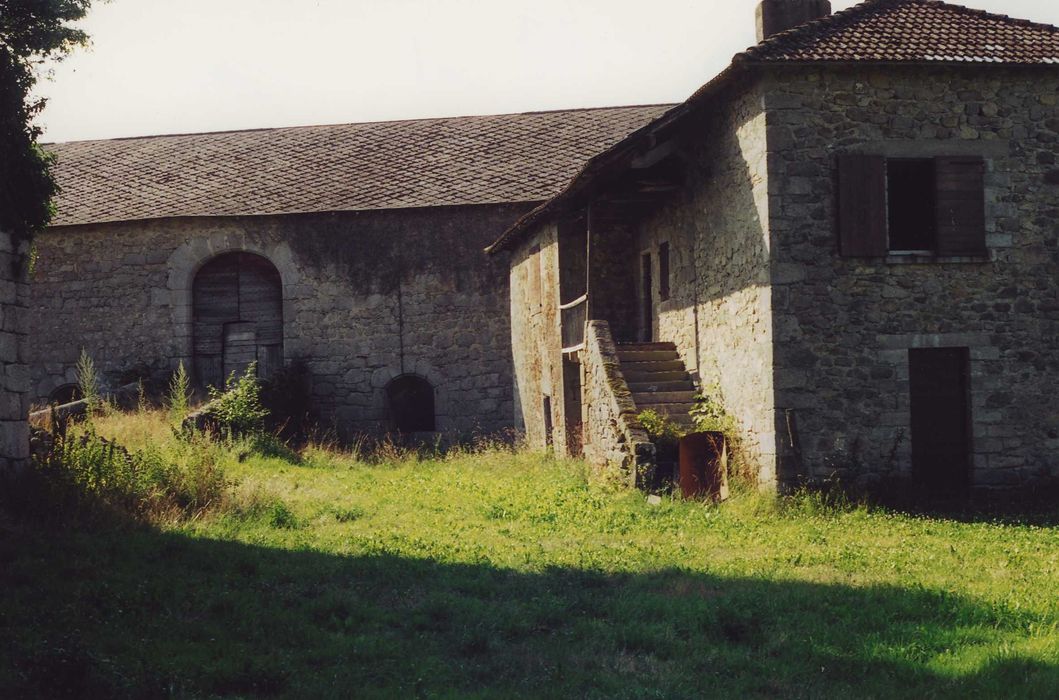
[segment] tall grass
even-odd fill
[[[122,520],[126,521],[159,522],[197,518],[214,509],[223,508],[230,498],[232,485],[222,466],[224,448],[199,435],[180,440],[173,438],[142,443],[142,447],[130,450],[117,440],[100,435],[96,421],[90,420],[58,432],[44,448],[34,455],[31,470],[20,477],[24,482],[16,486],[23,514],[30,509],[34,518],[71,523]],[[150,419],[151,412],[138,412],[131,414],[113,413],[98,420],[112,425],[130,423],[124,430],[157,432]]]

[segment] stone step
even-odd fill
[[[628,366],[623,366],[623,374],[628,384],[634,384],[674,382],[690,382],[688,375],[683,369],[662,371],[628,369]]]
[[[669,392],[674,391],[679,392],[688,391],[695,392],[694,384],[687,379],[673,381],[660,381],[654,382],[648,381],[628,383],[629,389],[633,394],[639,394],[652,392]]]
[[[621,361],[623,373],[627,374],[635,372],[664,372],[677,371],[684,372],[685,368],[683,362],[678,359],[672,359],[660,361]]]
[[[670,402],[662,401],[656,402],[648,401],[643,403],[637,403],[636,405],[639,410],[651,409],[661,414],[674,416],[677,415],[688,415],[690,411],[695,405],[691,402]]]
[[[693,427],[693,420],[691,416],[687,414],[667,414],[665,419],[675,424],[688,428]]]
[[[676,347],[674,343],[670,342],[637,342],[635,343],[620,343],[616,346],[619,352],[626,351],[646,351],[657,350],[676,351]]]
[[[638,406],[649,404],[668,403],[675,403],[694,405],[694,400],[695,392],[692,390],[680,390],[676,391],[639,392],[632,392],[633,402]]]
[[[622,363],[645,362],[654,362],[679,360],[679,354],[674,350],[627,351],[623,350],[618,353],[619,359]]]

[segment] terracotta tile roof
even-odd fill
[[[849,9],[773,36],[741,54],[741,58],[764,62],[810,61],[961,62],[1013,64],[1059,64],[1059,28],[932,0],[868,0]]]
[[[53,226],[184,216],[215,216],[363,210],[494,203],[542,201],[554,195],[588,159],[666,111],[670,106],[660,105],[288,128],[61,143],[44,147],[58,156],[54,172],[62,189]]]

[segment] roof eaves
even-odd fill
[[[523,234],[537,224],[548,219],[550,215],[588,189],[597,177],[638,147],[642,139],[680,121],[694,108],[729,84],[736,75],[743,72],[749,64],[738,57],[727,68],[701,87],[686,100],[678,104],[659,117],[633,132],[614,145],[589,159],[581,169],[560,192],[521,217],[493,243],[484,249],[487,254],[494,254],[510,247]]]
[[[181,219],[259,218],[272,217],[353,214],[368,214],[382,212],[401,212],[482,207],[521,206],[541,205],[541,199],[529,200],[508,200],[439,204],[427,204],[412,206],[388,206],[349,208],[313,209],[237,213],[201,213],[169,214],[146,217],[142,216],[129,218],[98,219],[52,223],[47,226],[48,230],[89,226],[122,224]]]

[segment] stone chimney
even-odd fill
[[[827,16],[831,14],[831,7],[830,0],[761,0],[756,10],[757,38],[759,42],[773,35],[813,20]]]

